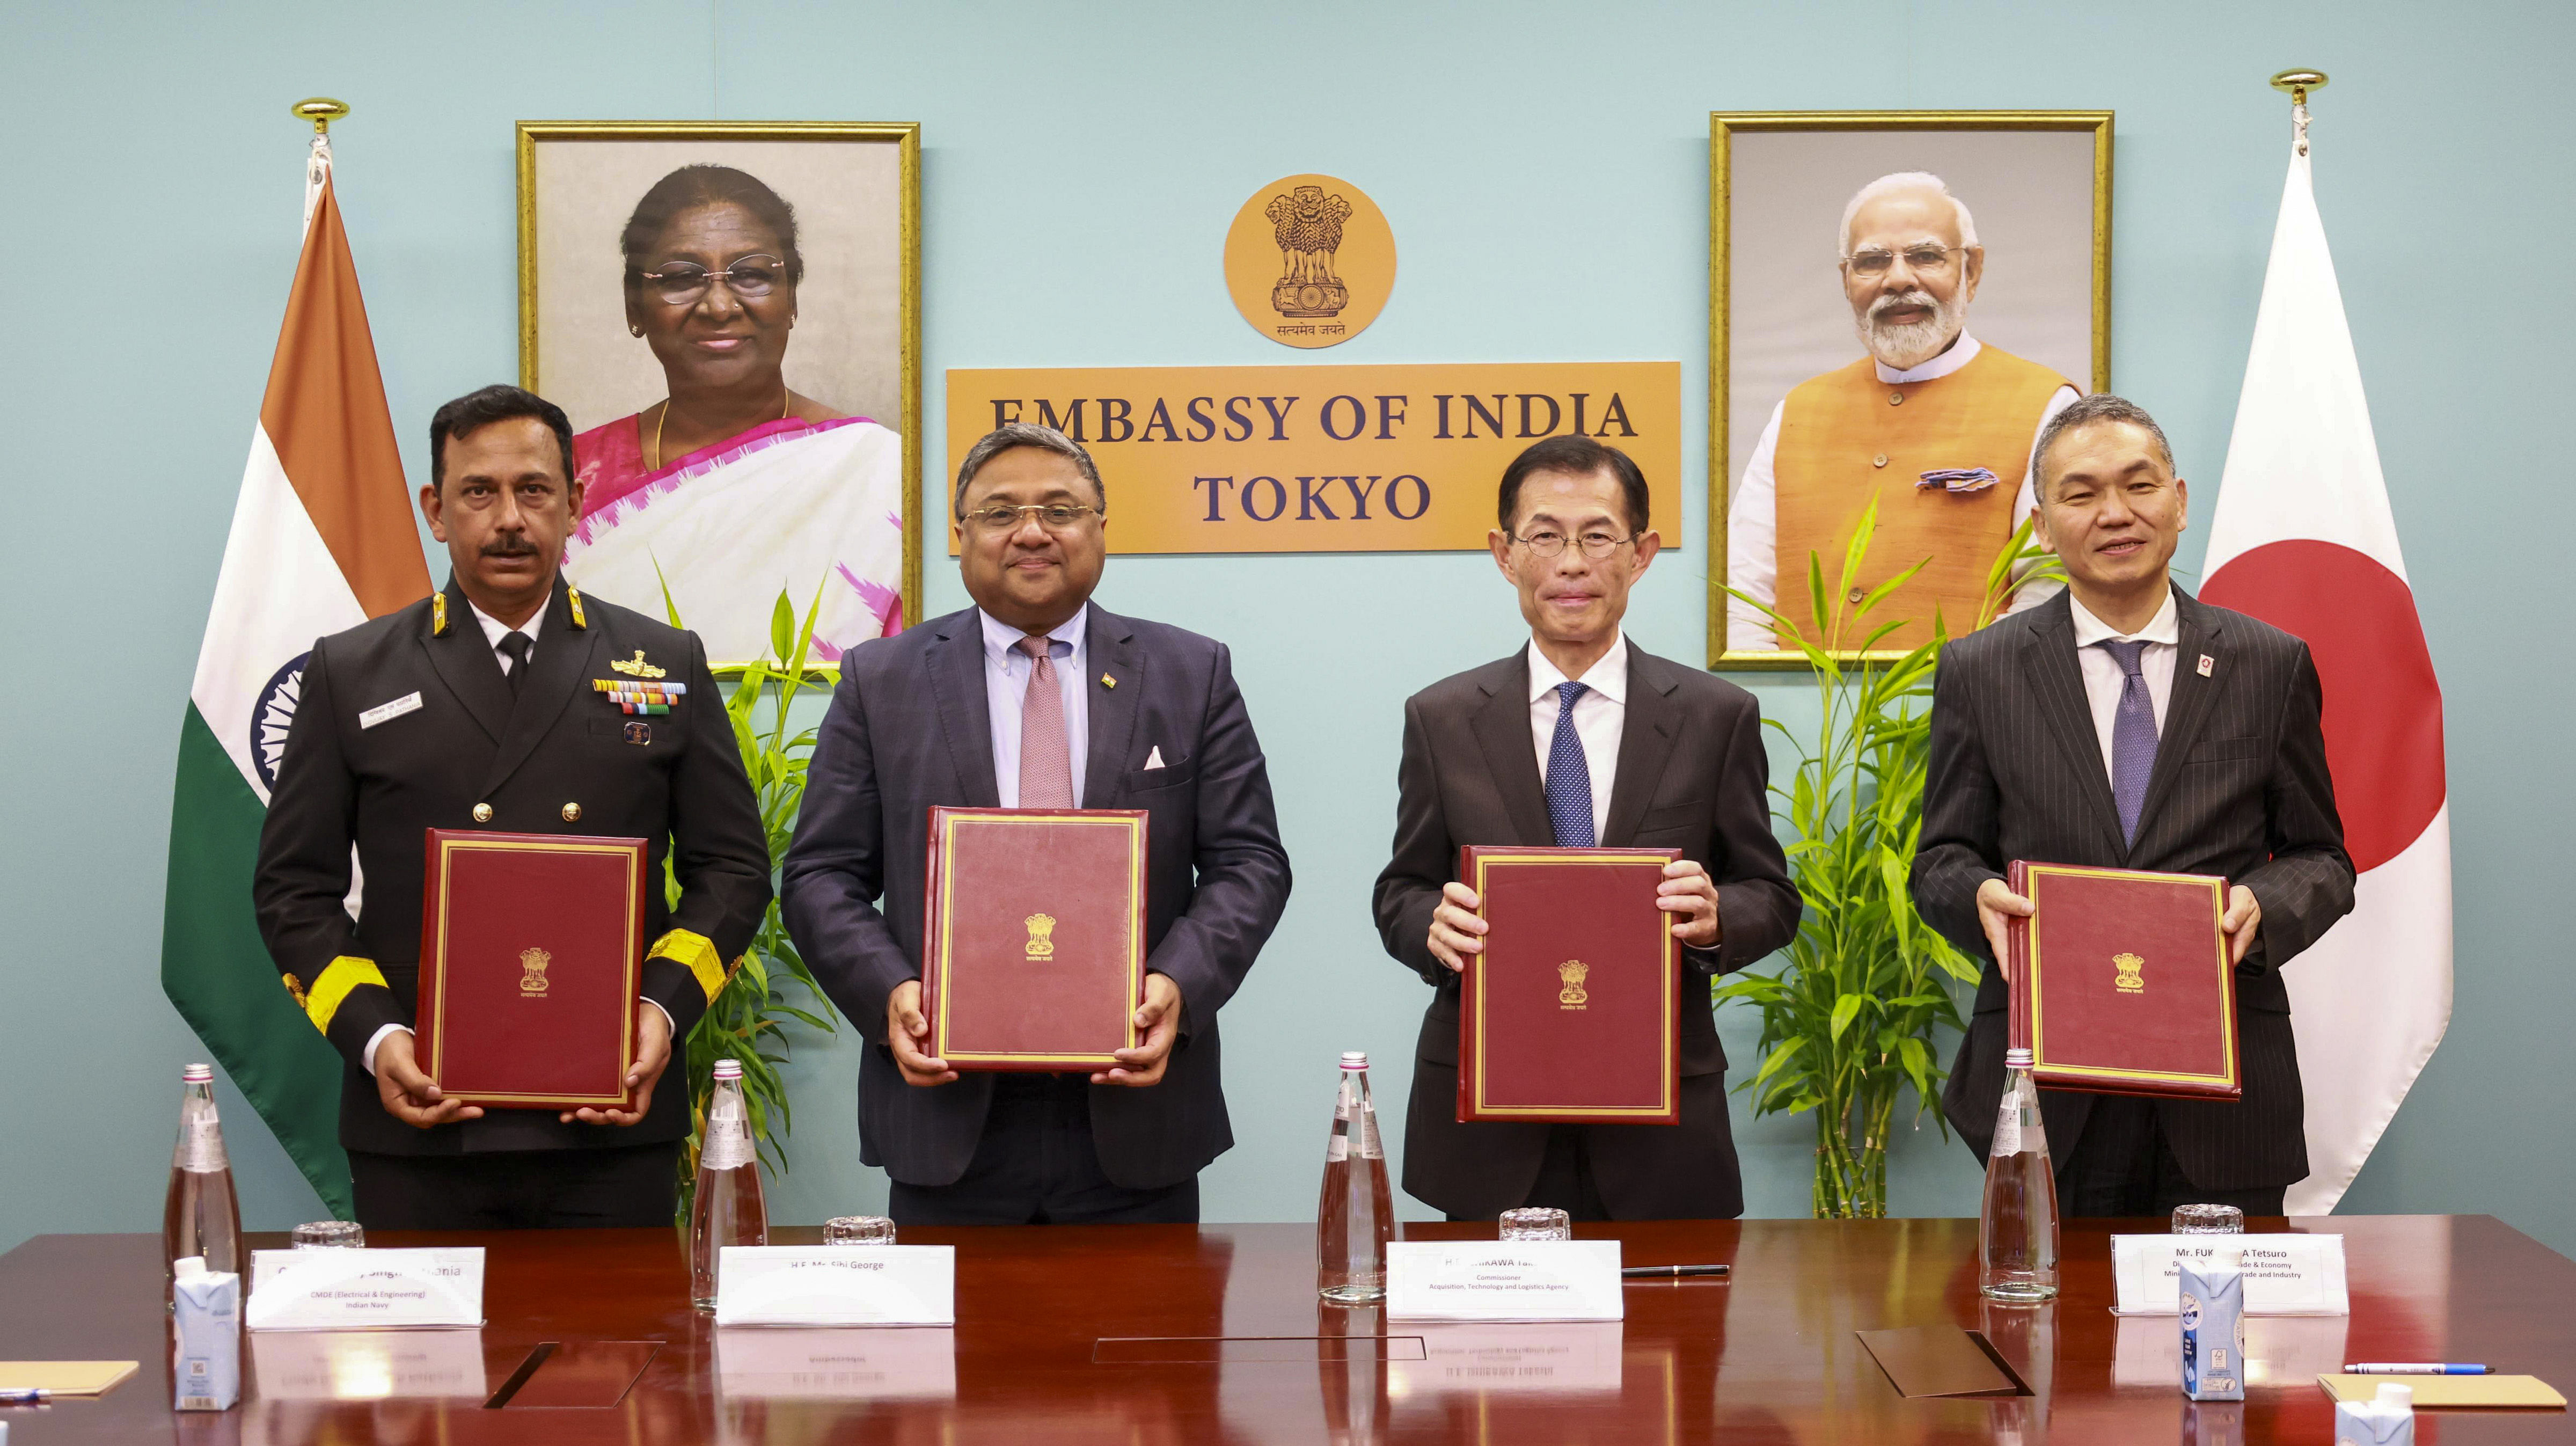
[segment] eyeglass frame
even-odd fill
[[[1082,504],[1048,503],[1044,504],[994,504],[956,515],[961,528],[980,526],[977,520],[1003,511],[1014,515],[1008,525],[994,524],[990,530],[995,535],[1006,535],[1019,529],[1035,513],[1042,529],[1053,535],[1073,530],[1080,524],[1083,514],[1092,514],[1105,521],[1107,514],[1105,506]],[[1050,525],[1042,514],[1060,508],[1075,514],[1060,527]]]
[[[1541,533],[1528,537],[1506,531],[1505,536],[1515,543],[1529,547],[1532,555],[1544,559],[1552,559],[1563,556],[1567,544],[1573,544],[1585,558],[1592,561],[1601,561],[1613,556],[1620,546],[1635,543],[1641,534],[1633,533],[1625,537],[1612,540],[1607,547],[1596,553],[1580,537],[1569,537],[1561,533]],[[1535,539],[1546,536],[1557,537],[1557,546],[1552,550],[1543,548]]]
[[[665,288],[655,290],[663,304],[673,306],[692,306],[701,301],[716,282],[721,279],[729,292],[739,300],[758,300],[773,295],[778,286],[755,293],[746,294],[734,280],[733,272],[747,262],[766,260],[773,263],[782,284],[795,285],[787,260],[770,253],[754,253],[740,258],[720,269],[709,269],[692,262],[674,262],[665,264],[695,267],[698,273],[693,290],[683,298],[674,300]],[[632,271],[632,275],[641,287],[649,288],[669,275],[666,271]]]
[[[1839,258],[1838,265],[1864,276],[1884,276],[1899,258],[1905,258],[1909,269],[1919,273],[1931,269],[1931,264],[1918,264],[1911,259],[1914,252],[1937,251],[1941,254],[1940,266],[1947,267],[1953,254],[1964,254],[1976,247],[1960,246],[1940,247],[1926,243],[1906,247],[1899,250],[1881,250],[1874,248],[1846,254]],[[1884,255],[1888,263],[1874,271],[1855,265],[1863,256]]]

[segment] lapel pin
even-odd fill
[[[1111,675],[1105,672],[1101,676],[1101,681],[1104,687],[1114,689],[1118,681]]]
[[[2212,656],[2204,653],[2199,656],[2197,664],[2197,674],[2204,678],[2212,675],[2214,667],[2214,660]]]

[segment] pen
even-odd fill
[[[49,1402],[52,1393],[49,1389],[39,1388],[28,1389],[0,1389],[0,1404],[43,1404]]]
[[[1686,1264],[1626,1267],[1621,1270],[1622,1277],[1627,1279],[1729,1276],[1732,1268],[1726,1264]]]
[[[2492,1373],[2492,1366],[2475,1363],[2351,1363],[2344,1367],[2345,1373],[2358,1374],[2482,1375]]]

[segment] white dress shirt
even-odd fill
[[[1777,545],[1775,457],[1786,397],[1773,410],[1728,507],[1728,583],[1776,607]],[[1881,383],[1900,384],[1934,380],[1964,369],[1982,350],[1982,344],[1964,330],[1950,349],[1912,368],[1900,370],[1873,363]],[[1728,597],[1728,648],[1733,651],[1770,652],[1778,648],[1770,621],[1741,600]],[[2045,404],[2032,434],[2034,456],[2039,432],[2060,411],[2080,395],[2070,386],[2058,389]],[[2015,528],[2035,510],[2034,478],[2026,464],[2024,483],[2012,509]],[[2005,611],[2019,612],[2046,600],[2057,590],[2053,585],[2021,588]]]
[[[2141,672],[2149,692],[2157,730],[2160,737],[2172,689],[2178,646],[2177,608],[2169,585],[2162,605],[2146,625],[2136,633],[2120,634],[2091,613],[2076,598],[2069,597],[2079,664],[2104,763],[2106,778],[2116,779],[2112,737],[2126,677],[2116,657],[2097,644],[2106,641],[2147,641],[2141,656]]]
[[[1560,708],[1557,687],[1566,681],[1580,681],[1588,689],[1575,700],[1573,725],[1584,752],[1591,791],[1595,842],[1602,839],[1615,778],[1617,759],[1624,728],[1626,686],[1628,679],[1628,651],[1623,632],[1579,679],[1570,680],[1542,653],[1534,638],[1528,650],[1531,725],[1540,776],[1545,780]]]
[[[980,612],[989,718],[999,807],[1018,808],[1023,701],[1036,661],[1017,646],[1025,634]],[[1087,759],[1088,713],[1083,681],[1087,651],[1087,605],[1047,634],[1062,696],[1074,798],[1078,807],[1084,795]]]

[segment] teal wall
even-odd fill
[[[2566,404],[2546,338],[2562,336],[2575,148],[2561,123],[2576,12],[2554,3],[2301,9],[2228,3],[1418,4],[979,6],[749,3],[57,6],[10,0],[0,14],[0,191],[15,222],[0,380],[10,435],[0,547],[0,749],[10,760],[0,841],[0,1248],[38,1231],[150,1228],[157,1217],[180,1063],[203,1053],[157,986],[171,765],[194,658],[294,259],[302,138],[285,105],[319,91],[356,106],[338,137],[341,196],[410,470],[437,402],[515,371],[512,121],[524,117],[920,120],[924,127],[927,472],[938,477],[945,368],[1293,361],[1237,319],[1216,258],[1241,197],[1276,175],[1323,170],[1366,188],[1392,220],[1403,262],[1392,304],[1332,362],[1679,358],[1693,437],[1704,420],[1707,113],[1713,109],[2103,107],[2118,112],[2114,384],[2167,422],[2187,474],[2215,493],[2286,157],[2287,107],[2262,81],[2287,65],[2322,66],[2317,172],[2425,626],[2448,693],[2458,884],[2458,1008],[2449,1037],[2349,1200],[2363,1211],[2488,1211],[2576,1252],[2569,949],[2563,919],[2569,685],[2532,579],[2559,575]],[[1115,559],[1102,601],[1229,640],[1269,755],[1299,884],[1285,924],[1226,1017],[1238,1147],[1204,1177],[1210,1219],[1306,1219],[1340,1050],[1366,1048],[1397,1117],[1423,988],[1382,956],[1366,908],[1390,827],[1400,699],[1433,678],[1506,652],[1521,634],[1508,592],[1476,556]],[[855,1164],[851,1047],[798,1041],[796,1171],[779,1189],[781,1219],[811,1220],[881,1201],[883,1178]],[[1663,560],[1637,595],[1631,633],[1654,652],[1699,657],[1705,572],[1695,546]],[[1966,1153],[1927,1127],[1899,1146],[1894,1203],[1903,1213],[1971,1213],[1979,1181]],[[1739,1121],[1752,1213],[1805,1211],[1810,1127]],[[249,1218],[279,1227],[318,1208],[260,1125],[226,1095]],[[1751,684],[1794,727],[1812,716],[1795,678]],[[933,557],[932,610],[963,604],[953,573]],[[1751,1022],[1730,1015],[1729,1049],[1750,1056]]]

